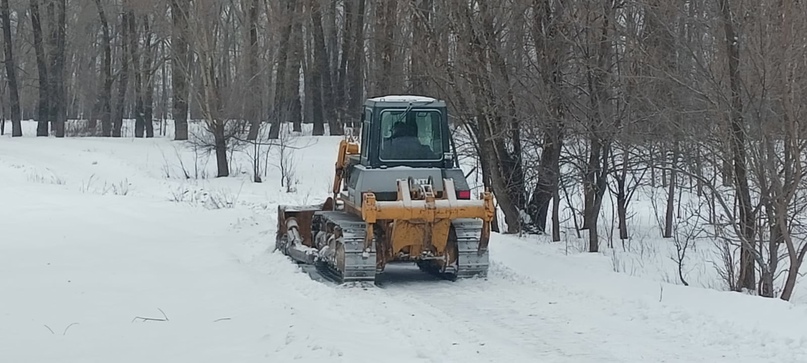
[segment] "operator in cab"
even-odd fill
[[[421,144],[417,136],[418,134],[417,124],[413,122],[398,122],[393,125],[391,139],[385,143],[380,153],[380,158],[384,160],[429,160],[437,158],[429,146]]]

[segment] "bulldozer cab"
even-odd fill
[[[386,96],[368,99],[365,103],[361,121],[360,164],[368,168],[388,168],[400,166],[435,168],[452,168],[456,160],[455,153],[449,132],[446,105],[444,101],[422,96]]]
[[[412,184],[431,184],[437,194],[442,195],[444,178],[454,179],[459,199],[470,199],[470,189],[458,164],[456,150],[449,130],[446,102],[432,98],[419,96],[384,96],[367,99],[364,104],[362,116],[361,138],[358,145],[344,141],[340,147],[333,187],[334,199],[339,199],[355,208],[362,207],[365,192],[373,192],[378,201],[396,200],[398,195],[398,180],[410,180]]]

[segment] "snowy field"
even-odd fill
[[[721,291],[705,247],[693,253],[687,266],[690,287],[680,286],[668,241],[657,239],[649,196],[636,196],[631,241],[599,254],[580,253],[584,245],[565,230],[563,242],[552,244],[543,237],[492,236],[491,271],[487,280],[435,281],[413,268],[392,267],[382,288],[335,287],[312,280],[282,255],[272,252],[278,203],[315,203],[328,196],[339,138],[298,136],[286,141],[301,148],[284,151],[293,165],[293,193],[282,183],[279,166],[268,163],[262,183],[252,183],[253,150],[234,152],[231,163],[232,177],[215,179],[215,160],[167,136],[152,139],[34,138],[35,123],[25,123],[26,138],[0,137],[0,362],[605,362],[807,362],[807,307],[801,293],[793,303]],[[262,160],[277,159],[277,145],[259,155]]]

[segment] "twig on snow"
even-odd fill
[[[155,318],[147,317],[135,316],[132,321],[133,322],[138,319],[140,319],[145,322],[146,321],[169,321],[169,319],[163,310],[159,308],[156,308],[162,313],[163,317],[164,318]]]
[[[77,325],[79,324],[77,321],[66,326],[64,330],[63,331],[63,336],[66,335],[66,334],[70,327],[74,326],[72,325]],[[52,328],[50,328],[47,324],[43,324],[45,328],[47,328],[54,336],[55,334],[55,333]]]
[[[63,334],[64,335],[66,335],[66,333],[70,327],[74,326],[72,325],[76,325],[80,324],[77,322],[75,322],[70,324],[64,329]]]

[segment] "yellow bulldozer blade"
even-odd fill
[[[373,225],[381,221],[391,221],[391,230],[387,230],[388,240],[386,244],[388,255],[394,255],[408,247],[409,256],[428,255],[432,254],[441,256],[446,253],[452,221],[463,219],[479,219],[483,221],[483,229],[478,249],[479,254],[486,251],[490,234],[489,226],[495,212],[491,193],[483,193],[480,200],[457,200],[453,180],[443,179],[444,190],[439,199],[430,185],[421,185],[417,190],[412,191],[407,180],[398,180],[398,197],[396,201],[377,201],[373,192],[365,193],[361,209],[362,218],[367,224],[367,236],[373,236]],[[373,241],[368,237],[365,248]]]

